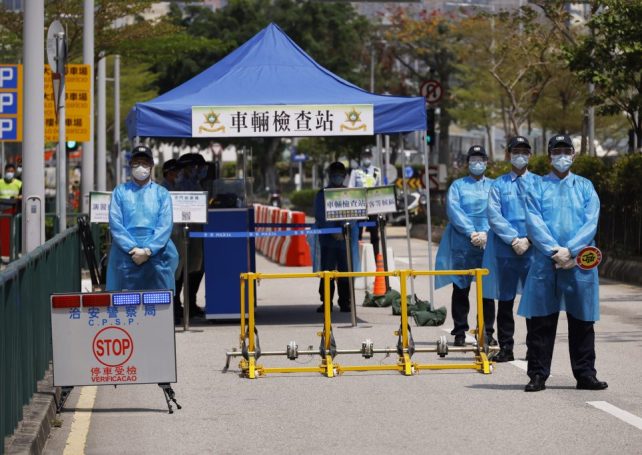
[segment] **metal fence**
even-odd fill
[[[11,263],[0,275],[0,454],[3,450],[5,437],[13,433],[18,423],[22,418],[23,406],[29,402],[36,390],[37,382],[43,378],[52,358],[49,295],[55,292],[79,292],[81,288],[80,273],[80,244],[78,234],[78,227],[74,226],[59,234],[31,252]]]
[[[600,194],[601,206],[600,219],[596,241],[599,248],[615,256],[626,258],[637,258],[642,257],[642,201],[627,201],[616,194]]]

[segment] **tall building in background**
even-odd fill
[[[22,10],[23,8],[23,4],[25,0],[2,0],[2,6],[7,9],[10,10],[15,11]]]

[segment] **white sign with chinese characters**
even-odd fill
[[[89,198],[90,206],[90,223],[109,223],[109,208],[111,197],[111,192],[90,192]]]
[[[173,218],[173,223],[194,223],[207,224],[207,208],[208,204],[207,197],[207,192],[170,192],[172,200]]]
[[[348,104],[344,105],[268,105],[246,106],[192,106],[192,137],[270,137],[339,136],[374,135],[374,113],[372,104]]]
[[[172,292],[168,290],[155,291],[136,291],[116,293],[56,294],[50,296],[54,386],[112,385],[164,383],[176,382],[176,363]]]
[[[326,221],[334,221],[356,219],[363,219],[367,218],[367,188],[326,188],[324,192]]]
[[[391,213],[395,213],[398,211],[397,204],[396,192],[394,184],[389,186],[376,187],[368,188],[367,195],[367,211],[368,215],[373,215]]]

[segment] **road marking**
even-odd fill
[[[65,449],[62,455],[72,455],[85,453],[85,447],[91,420],[92,410],[95,402],[97,391],[97,386],[87,386],[81,388],[80,396],[76,405],[77,410],[74,414],[69,435],[67,440]]]
[[[615,406],[605,401],[591,401],[586,403],[609,414],[641,430],[642,430],[642,418],[630,413]]]

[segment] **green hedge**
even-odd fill
[[[307,214],[313,210],[314,202],[315,197],[318,190],[314,189],[302,189],[302,190],[291,193],[289,197],[291,203],[293,207],[305,211]]]

